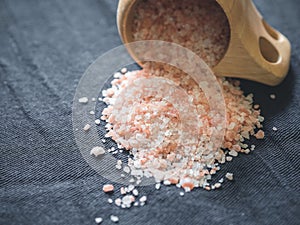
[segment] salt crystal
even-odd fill
[[[238,152],[237,152],[234,150],[230,150],[229,155],[234,156],[234,157],[238,156]]]
[[[78,99],[79,103],[83,103],[84,104],[88,103],[88,98],[87,97],[83,97]]]
[[[96,125],[100,125],[101,122],[100,119],[96,119],[95,122]]]
[[[155,189],[159,190],[161,185],[160,183],[156,183],[155,185]]]
[[[130,184],[128,187],[128,191],[126,192],[130,192],[136,187],[134,185]]]
[[[132,192],[134,196],[138,196],[139,193],[137,189],[134,189]]]
[[[114,190],[114,186],[111,184],[107,184],[103,185],[103,186],[102,190],[105,192],[112,192]]]
[[[123,169],[123,170],[125,173],[129,173],[130,172],[130,168],[127,166],[126,165]]]
[[[121,71],[121,73],[125,74],[127,72],[127,68],[122,68]]]
[[[109,205],[110,204],[114,202],[113,201],[110,197],[108,200]]]
[[[276,95],[274,94],[270,94],[270,98],[274,100],[275,98],[276,100]]]
[[[86,124],[83,129],[84,131],[88,131],[91,127],[91,126],[92,125]]]
[[[184,192],[180,192],[180,194],[179,192],[180,196],[184,196]]]
[[[221,183],[217,183],[213,186],[215,186],[215,188],[220,188],[221,187]]]
[[[116,198],[118,199],[115,199],[115,205],[120,206],[121,206],[121,204],[122,200],[120,198]]]
[[[111,221],[115,223],[116,223],[120,220],[119,219],[117,216],[113,215],[111,215],[110,218]]]
[[[142,196],[139,200],[141,203],[144,202],[148,201],[147,200],[147,196]]]
[[[97,217],[96,219],[95,217],[95,222],[98,224],[102,223],[103,219],[101,217]]]
[[[226,161],[232,161],[233,158],[230,156],[226,156]]]
[[[95,115],[95,112],[94,111],[90,111],[89,114],[91,115]]]
[[[273,131],[277,131],[278,129],[275,127],[272,128]]]
[[[229,180],[233,180],[233,173],[228,173],[230,172],[226,173],[225,177]]]
[[[91,149],[93,150],[90,151],[90,155],[94,155],[95,157],[99,157],[97,156],[105,154],[105,150],[101,147],[99,146],[97,146]]]

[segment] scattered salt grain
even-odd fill
[[[97,146],[91,149],[93,150],[90,151],[90,155],[94,155],[95,157],[99,157],[97,156],[105,154],[105,150],[101,147],[99,146]]]
[[[180,192],[179,194],[180,196],[184,196],[185,193],[184,192]]]
[[[103,219],[101,217],[97,217],[96,219],[95,217],[95,222],[98,224],[102,223]]]
[[[121,71],[121,73],[125,74],[127,72],[127,68],[122,68]]]
[[[87,97],[83,97],[78,99],[79,103],[83,103],[84,104],[88,103],[88,98]]]
[[[91,127],[91,126],[92,125],[86,124],[83,129],[84,131],[88,131]]]
[[[277,131],[278,129],[275,127],[272,128],[273,131]]]
[[[139,193],[137,189],[134,189],[132,192],[134,196],[138,196]]]
[[[228,173],[230,172],[226,173],[225,177],[229,180],[233,180],[233,173]]]
[[[127,189],[128,189],[127,192],[131,192],[135,187],[134,185],[130,184]]]
[[[114,186],[111,184],[107,184],[103,185],[103,188],[102,189],[105,193],[114,191]]]
[[[226,159],[226,161],[232,161],[233,158],[231,156],[227,156]]]
[[[116,223],[120,220],[119,219],[117,216],[113,215],[111,215],[110,218],[111,221],[115,223]]]
[[[123,195],[125,195],[127,192],[124,187],[121,187],[120,189],[120,193]]]
[[[120,198],[116,198],[118,199],[115,199],[115,205],[120,206],[121,206],[122,200]]]
[[[108,200],[109,205],[110,204],[114,203],[113,202],[113,201],[110,197]]]
[[[94,111],[90,111],[89,114],[91,115],[95,115],[95,112]]]
[[[160,183],[156,183],[155,185],[155,189],[158,190],[160,189],[161,184]]]
[[[274,100],[275,98],[276,100],[276,95],[274,94],[270,94],[270,98]]]
[[[100,125],[101,122],[100,119],[96,119],[95,122],[96,125]]]
[[[92,98],[91,101],[94,102],[96,101],[96,98]]]
[[[218,189],[219,188],[221,187],[221,183],[217,183],[213,185],[215,186],[214,187]]]
[[[147,196],[143,196],[138,200],[141,202],[146,202],[147,200]]]

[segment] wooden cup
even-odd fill
[[[291,53],[291,45],[288,39],[282,34],[270,26],[262,17],[251,0],[216,0],[223,10],[227,17],[230,27],[230,39],[228,48],[226,53],[219,63],[211,69],[217,76],[221,76],[241,78],[255,81],[274,86],[279,84],[287,75],[289,68]],[[124,43],[129,43],[133,41],[131,30],[134,9],[139,0],[120,0],[117,13],[117,21],[119,33]],[[128,49],[129,53],[136,59],[132,50]]]

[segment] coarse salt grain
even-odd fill
[[[114,203],[113,202],[113,201],[110,197],[108,200],[109,205],[110,204]]]
[[[233,180],[233,173],[228,173],[230,172],[226,173],[225,177],[229,180]]]
[[[101,217],[97,217],[96,219],[95,217],[95,222],[98,224],[102,223],[103,219]]]
[[[103,185],[103,188],[102,189],[105,193],[114,191],[114,186],[111,184],[107,184]]]
[[[115,205],[117,206],[121,206],[122,200],[120,198],[116,198],[118,199],[115,199]]]
[[[83,103],[84,104],[88,103],[88,98],[87,97],[83,97],[78,99],[79,103]]]
[[[134,189],[132,192],[134,196],[138,196],[139,193],[137,189]]]
[[[146,202],[147,200],[147,196],[143,196],[138,200],[141,202]]]
[[[234,151],[236,150],[232,150],[229,152],[229,156],[230,155],[235,157],[238,156],[238,152]]]
[[[127,68],[122,68],[121,71],[121,73],[125,74],[127,72]]]
[[[105,154],[105,150],[101,147],[100,146],[96,146],[95,148],[94,146],[90,152],[90,155],[94,155],[95,157],[99,157],[97,156]]]
[[[278,129],[275,127],[272,128],[273,131],[277,131]]]
[[[117,216],[113,215],[111,215],[110,218],[111,221],[115,223],[116,223],[120,220],[119,219]]]
[[[96,125],[100,125],[101,122],[100,119],[96,119],[95,122]]]
[[[83,129],[84,131],[88,131],[91,127],[91,126],[92,125],[86,124]]]
[[[156,183],[155,185],[155,189],[158,190],[160,189],[161,184],[160,183]]]
[[[276,100],[276,95],[274,94],[270,94],[270,98],[274,100],[275,98]]]

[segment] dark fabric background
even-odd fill
[[[297,0],[284,0],[255,1],[268,22],[288,36],[292,43],[293,48],[290,71],[285,81],[278,87],[270,87],[247,81],[242,82],[243,89],[248,93],[253,92],[257,103],[261,104],[265,122],[266,139],[259,141],[252,141],[258,148],[249,155],[241,155],[232,162],[226,164],[220,172],[231,171],[235,174],[235,182],[226,182],[221,190],[210,192],[198,189],[180,198],[178,189],[174,187],[164,187],[159,191],[155,191],[153,186],[144,188],[141,192],[148,195],[148,203],[145,207],[123,210],[107,203],[107,196],[101,190],[102,184],[108,182],[89,167],[82,157],[74,141],[72,131],[72,102],[77,84],[86,68],[100,55],[121,43],[117,31],[115,19],[117,0],[40,1],[28,0],[0,0],[0,147],[1,151],[0,166],[0,225],[29,224],[94,224],[94,218],[99,215],[105,219],[104,224],[111,224],[109,214],[119,215],[120,224],[240,224],[248,225],[261,224],[300,224],[299,186],[300,124],[300,57],[299,38],[300,6]],[[269,97],[272,92],[278,97],[273,101]],[[278,128],[277,132],[272,131],[273,126]]]

